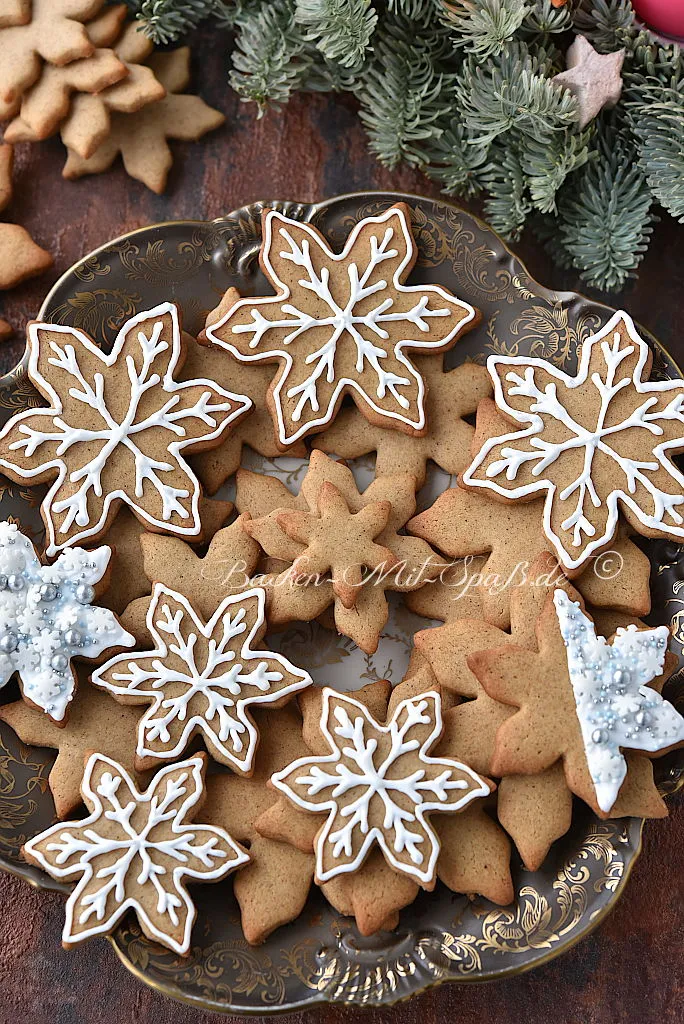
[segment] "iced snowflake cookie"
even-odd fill
[[[669,637],[669,628],[640,629],[635,625],[619,627],[609,642],[598,634],[576,591],[568,584],[548,589],[536,626],[536,652],[510,643],[469,655],[466,663],[489,697],[519,709],[502,723],[497,729],[490,769],[495,776],[541,773],[561,761],[567,789],[588,803],[601,818],[610,816],[625,786],[630,783],[634,799],[648,799],[653,786],[653,774],[642,770],[644,757],[633,760],[635,752],[648,758],[660,755],[684,743],[684,719],[659,693]],[[515,598],[524,601],[527,588],[520,588]],[[624,754],[631,751],[629,763]],[[639,776],[630,780],[633,770]]]
[[[245,518],[244,527],[268,555],[288,566],[275,576],[269,589],[269,621],[275,625],[293,621],[312,621],[332,605],[337,632],[350,637],[367,654],[377,650],[380,634],[388,618],[387,591],[409,592],[423,586],[444,564],[424,541],[397,533],[415,511],[415,478],[406,473],[376,478],[364,492],[359,492],[349,467],[333,460],[320,451],[314,449],[298,496],[294,496],[279,480],[244,470],[238,470],[236,502],[239,511],[253,518]]]
[[[514,896],[510,872],[510,842],[503,831],[487,813],[489,801],[477,798],[456,813],[435,814],[430,822],[440,844],[435,867],[437,878],[455,892],[481,894],[499,905],[508,905]],[[354,917],[361,935],[370,935],[380,930],[391,930],[397,926],[401,909],[414,901],[422,886],[411,874],[395,870],[379,845],[374,843],[361,865],[352,872],[341,872],[320,885],[323,894],[341,915]],[[276,791],[278,800],[254,821],[258,834],[294,846],[303,853],[313,853],[321,826],[320,815],[296,808],[286,794]],[[387,681],[374,682],[352,693],[353,700],[364,707],[371,719],[380,724],[392,720],[398,707],[407,701],[422,697],[434,682],[427,669],[412,674],[393,689]],[[312,754],[324,756],[330,752],[330,746],[322,730],[324,691],[314,687],[299,697],[303,715],[303,737]],[[450,744],[445,733],[434,750],[435,756],[461,759],[458,750]]]
[[[279,363],[267,396],[279,447],[286,452],[295,441],[334,420],[345,394],[349,394],[369,422],[410,435],[423,435],[428,428],[425,413],[425,382],[410,358],[411,353],[438,354],[450,348],[480,318],[475,309],[439,286],[404,284],[418,257],[407,205],[399,203],[377,216],[365,218],[353,228],[341,253],[334,254],[323,236],[313,225],[292,220],[274,210],[264,212],[260,264],[276,295],[241,299],[217,322],[209,326],[200,340],[223,348],[238,360]]]
[[[106,589],[111,553],[110,547],[103,546],[91,551],[75,548],[62,552],[52,565],[42,565],[30,540],[12,523],[0,522],[0,688],[17,672],[24,701],[45,712],[58,724],[65,724],[69,704],[75,691],[76,679],[71,662],[73,658],[96,658],[108,649],[132,646],[135,638],[124,630],[111,610],[91,605],[99,590]]]
[[[441,700],[439,693],[432,691],[412,696],[397,703],[385,723],[375,719],[366,706],[351,695],[323,689],[320,725],[326,748],[323,753],[301,758],[272,776],[271,783],[299,809],[327,817],[315,836],[316,879],[320,884],[359,869],[374,846],[378,845],[389,866],[427,890],[434,888],[440,843],[429,819],[433,813],[453,813],[464,809],[473,799],[490,795],[490,783],[453,758],[434,756],[434,749],[442,733]]]
[[[684,380],[649,381],[653,356],[626,313],[617,312],[601,331],[582,343],[577,374],[573,378],[547,361],[535,358],[490,356],[487,364],[494,382],[496,404],[506,419],[523,428],[488,440],[462,476],[464,487],[482,489],[504,501],[527,501],[544,494],[544,531],[562,566],[572,573],[586,566],[591,557],[611,544],[617,530],[620,510],[634,531],[647,536],[684,539],[684,477],[670,458],[684,448]]]
[[[148,768],[182,756],[194,736],[200,733],[213,757],[240,774],[252,774],[259,736],[249,708],[282,706],[294,693],[312,684],[312,678],[279,654],[259,649],[266,627],[264,590],[255,588],[225,597],[206,622],[183,594],[157,583],[147,606],[146,626],[154,644],[154,650],[140,649],[114,657],[92,675],[93,684],[106,690],[122,703],[151,705],[139,723],[136,756],[137,768]]]
[[[449,558],[470,560],[453,573],[451,596],[455,602],[479,583],[483,618],[506,630],[510,622],[510,603],[512,590],[524,583],[532,564],[541,553],[550,549],[551,544],[544,530],[544,499],[537,497],[527,502],[500,504],[487,490],[472,491],[457,486],[442,492],[432,506],[406,524],[409,532],[425,540]],[[649,584],[650,560],[627,536],[629,531],[624,523],[611,542],[611,549],[591,558],[572,573],[576,587],[587,601],[594,606],[618,609],[634,616],[648,615],[651,605]],[[477,452],[490,437],[500,436],[508,427],[491,400],[486,399],[478,405],[476,434],[473,441]],[[484,565],[475,559],[487,555]]]
[[[81,820],[57,823],[25,844],[21,851],[26,860],[41,867],[54,879],[79,881],[66,903],[66,919],[62,935],[65,948],[110,931],[130,908],[135,911],[144,934],[181,955],[188,953],[196,910],[185,886],[185,880],[217,881],[249,861],[249,854],[220,827],[193,823],[204,796],[205,758],[203,754],[160,770],[147,790],[139,792],[127,772],[116,761],[95,752],[86,763],[81,790],[89,816]]]
[[[93,542],[105,532],[122,503],[127,504],[148,530],[194,537],[202,530],[199,514],[200,484],[184,459],[184,452],[219,445],[222,433],[251,407],[251,401],[203,379],[178,383],[175,378],[183,363],[185,341],[181,334],[177,306],[164,302],[153,309],[137,314],[122,326],[110,354],[106,354],[82,331],[64,325],[31,323],[28,329],[28,375],[51,406],[28,410],[11,418],[0,434],[0,466],[13,481],[35,483],[52,482],[41,508],[48,536],[48,556],[81,541]]]

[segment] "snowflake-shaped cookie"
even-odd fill
[[[22,694],[28,702],[42,709],[56,722],[63,722],[76,685],[71,658],[94,658],[110,648],[134,645],[134,637],[123,629],[111,611],[90,606],[95,596],[95,587],[107,573],[112,549],[103,546],[91,551],[76,548],[60,555],[51,566],[41,565],[31,541],[20,532],[15,524],[3,521],[0,525],[0,687],[4,686],[15,672],[19,673]]]
[[[652,356],[627,314],[619,311],[600,332],[582,345],[577,376],[572,377],[542,359],[492,356],[487,363],[494,382],[496,403],[508,419],[526,425],[525,430],[488,439],[462,478],[466,487],[486,488],[506,500],[526,500],[545,491],[544,530],[565,569],[575,571],[611,542],[617,530],[619,507],[635,531],[647,536],[684,538],[684,477],[671,460],[671,456],[684,448],[684,380],[648,381]]]
[[[330,749],[330,754],[301,758],[270,778],[273,785],[304,811],[329,814],[316,839],[316,878],[319,883],[358,869],[376,842],[391,867],[413,878],[426,889],[434,888],[439,841],[425,816],[431,811],[452,812],[460,810],[476,798],[489,795],[489,784],[467,766],[449,758],[430,757],[429,752],[442,734],[441,699],[437,692],[427,692],[400,702],[386,725],[378,724],[365,706],[351,696],[324,689],[320,727]]]
[[[62,943],[67,947],[110,931],[129,908],[134,910],[146,935],[182,955],[188,951],[196,910],[183,883],[185,878],[214,882],[249,861],[249,856],[222,828],[192,823],[193,809],[203,797],[204,759],[202,755],[161,769],[146,792],[140,793],[125,770],[116,761],[95,752],[86,765],[81,791],[90,816],[80,821],[59,822],[30,841],[21,849],[27,860],[40,866],[57,880],[81,878],[67,901]]]
[[[216,323],[206,329],[206,339],[244,361],[264,360],[280,363],[268,396],[276,427],[276,441],[284,450],[306,434],[334,419],[345,393],[349,392],[368,421],[417,436],[427,429],[424,406],[425,386],[422,377],[407,355],[409,349],[432,354],[449,349],[465,329],[477,322],[476,310],[437,285],[404,285],[417,256],[406,205],[400,203],[377,216],[364,219],[354,227],[341,254],[333,253],[322,235],[309,224],[298,222],[272,210],[264,214],[261,265],[277,295],[241,299]]]
[[[10,419],[0,435],[0,465],[13,480],[37,483],[54,479],[41,507],[48,535],[48,556],[85,538],[91,541],[103,533],[124,501],[142,522],[159,531],[194,537],[200,532],[199,483],[181,454],[186,449],[218,444],[221,433],[252,406],[248,398],[231,393],[204,379],[177,383],[174,374],[182,364],[183,346],[177,308],[168,302],[133,317],[121,328],[110,354],[106,354],[82,331],[57,324],[31,323],[28,333],[29,356],[28,373],[51,407],[27,410]]]
[[[243,774],[251,774],[259,736],[249,712],[250,707],[283,705],[293,693],[312,684],[312,678],[279,654],[254,648],[266,632],[264,590],[257,588],[225,597],[206,625],[185,596],[156,583],[147,614],[147,627],[156,645],[155,651],[126,653],[112,659],[93,673],[92,683],[109,691],[123,703],[152,703],[139,723],[136,765],[143,769],[182,755],[195,733],[202,733],[213,758]]]
[[[562,588],[554,591],[554,603],[567,653],[569,678],[573,689],[586,757],[599,806],[604,813],[611,811],[627,772],[627,764],[621,748],[655,753],[684,742],[684,718],[654,689],[647,685],[662,673],[669,635],[667,626],[639,631],[635,626],[618,629],[612,644],[597,634],[592,621]]]

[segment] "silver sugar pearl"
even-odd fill
[[[64,634],[64,640],[69,646],[76,647],[82,643],[83,638],[81,633],[77,629],[69,628]]]
[[[39,588],[40,599],[47,602],[55,601],[58,596],[58,589],[53,583],[44,583]]]
[[[23,576],[17,573],[13,573],[8,576],[7,581],[7,586],[10,591],[16,592],[20,591],[24,588],[25,584]]]
[[[596,744],[602,744],[607,742],[609,737],[605,729],[594,729],[591,735],[592,742]]]
[[[8,584],[8,578],[6,574],[0,574],[0,590],[6,589]]]
[[[650,723],[650,716],[648,712],[639,709],[635,716],[635,721],[637,725],[641,727],[647,727]]]
[[[57,653],[52,656],[50,664],[55,671],[62,672],[67,668],[69,663],[68,658],[63,654]]]
[[[78,601],[83,604],[89,604],[94,599],[95,593],[94,588],[90,585],[86,583],[80,583],[75,589],[75,596]]]
[[[17,650],[19,641],[18,636],[12,632],[8,632],[0,637],[0,651],[6,654],[10,654]]]

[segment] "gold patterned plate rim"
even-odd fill
[[[557,957],[599,925],[621,895],[641,848],[642,820],[636,819],[600,823],[584,812],[539,873],[518,871],[518,897],[512,911],[447,893],[421,898],[403,913],[398,932],[365,942],[315,894],[312,904],[323,923],[309,924],[309,906],[297,921],[278,930],[260,948],[247,947],[233,924],[224,922],[224,935],[213,919],[202,929],[203,912],[212,913],[211,886],[197,889],[196,947],[184,962],[144,939],[133,921],[125,921],[110,939],[120,959],[136,977],[173,998],[207,1010],[244,1014],[290,1012],[332,1003],[386,1007],[443,982],[492,980],[523,972]],[[550,291],[534,280],[520,261],[482,220],[446,201],[394,192],[362,192],[340,196],[315,204],[280,201],[252,203],[214,221],[174,221],[135,229],[99,247],[61,276],[44,301],[39,316],[67,321],[89,315],[107,336],[115,290],[95,287],[97,277],[123,287],[117,292],[152,305],[170,292],[185,308],[192,307],[188,329],[192,331],[230,283],[249,293],[264,285],[257,264],[261,210],[275,207],[298,219],[314,221],[337,245],[354,221],[400,200],[410,206],[421,255],[415,273],[446,284],[484,311],[483,324],[456,348],[463,358],[481,358],[504,336],[523,346],[532,344],[524,315],[544,334],[545,355],[558,361],[572,358],[573,344],[613,313],[608,306],[576,293]],[[0,825],[0,865],[39,887],[65,888],[7,854]],[[657,579],[657,607],[663,611],[679,555],[670,550],[651,557],[666,570]],[[35,791],[29,788],[35,747],[14,754],[15,774],[25,776],[24,804]],[[17,394],[25,374],[25,358],[0,380],[0,397]],[[679,373],[675,359],[645,331],[656,351],[659,373]],[[684,765],[675,766],[664,786],[673,792],[684,780]],[[0,820],[4,794],[0,785]]]

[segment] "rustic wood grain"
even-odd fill
[[[148,223],[180,218],[212,218],[257,199],[286,198],[309,201],[348,191],[385,188],[436,195],[439,190],[416,171],[385,172],[370,156],[351,101],[316,95],[296,98],[286,109],[255,122],[252,109],[240,103],[227,87],[224,45],[207,33],[197,38],[194,82],[206,100],[226,112],[227,125],[197,145],[172,144],[177,157],[166,196],[158,197],[124,175],[120,166],[107,174],[70,183],[60,178],[64,152],[57,140],[17,150],[15,198],[3,216],[22,224],[56,257],[53,271],[11,293],[0,293],[0,314],[18,328],[37,312],[47,288],[83,254],[125,231]],[[670,819],[647,826],[643,851],[625,894],[612,915],[591,936],[553,963],[520,977],[488,985],[445,986],[394,1009],[363,1014],[365,1022],[441,1024],[447,1021],[486,1024],[519,1020],[527,1024],[669,1024],[680,1022],[684,985],[682,958],[682,849],[684,845],[684,801],[672,800]],[[0,874],[0,1024],[119,1024],[216,1024],[224,1018],[169,1001],[141,985],[120,966],[108,943],[102,939],[67,953],[60,948],[63,898],[36,891],[20,880]],[[637,276],[619,296],[604,296],[612,304],[620,303],[684,362],[684,345],[680,317],[684,317],[684,229],[668,219],[656,227],[652,247]],[[516,247],[535,277],[554,288],[584,290],[574,273],[554,268],[533,240],[526,239]],[[331,1009],[280,1018],[293,1023],[350,1021],[361,1014]],[[24,350],[20,332],[0,348],[0,372],[12,366]]]

